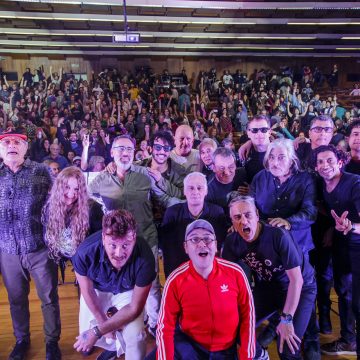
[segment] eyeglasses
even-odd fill
[[[331,127],[323,127],[317,126],[310,129],[310,130],[314,131],[316,133],[321,133],[324,129],[325,133],[331,133],[333,132],[333,128]]]
[[[263,127],[261,128],[249,128],[248,130],[253,133],[255,134],[259,132],[260,131],[262,133],[267,133],[270,129],[267,127]]]
[[[116,146],[112,148],[114,149],[118,149],[119,152],[124,152],[125,150],[130,153],[133,153],[134,152],[134,148],[130,147],[120,146]]]
[[[170,152],[172,149],[172,147],[168,145],[166,146],[165,144],[165,146],[158,144],[153,144],[153,149],[157,151],[161,151],[162,148],[165,152]]]
[[[211,242],[215,241],[215,238],[206,236],[204,237],[193,237],[186,240],[187,241],[189,241],[195,245],[197,245],[202,241],[207,245],[211,244]]]

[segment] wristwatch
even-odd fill
[[[98,327],[99,326],[96,326],[92,328],[92,330],[97,338],[99,339],[103,336],[102,335]]]
[[[293,319],[293,316],[291,314],[287,314],[283,312],[282,311],[281,316],[282,320],[284,320],[284,322],[288,323],[292,323]]]
[[[350,232],[354,232],[356,229],[355,223],[352,223],[351,227]]]

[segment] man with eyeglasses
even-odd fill
[[[319,318],[320,332],[326,334],[332,333],[332,328],[330,316],[331,304],[330,295],[333,279],[331,259],[331,248],[323,245],[330,242],[326,239],[332,238],[332,221],[330,217],[325,214],[322,208],[319,208],[318,214],[316,222],[312,226],[312,234],[315,246],[314,250],[310,252],[310,261],[315,268],[318,288],[317,303]],[[316,176],[315,172],[312,165],[312,157],[317,148],[329,145],[333,136],[334,124],[332,119],[329,116],[321,115],[311,120],[309,133],[310,143],[306,142],[299,144],[297,154],[303,168]],[[322,201],[320,194],[318,194],[318,201]]]
[[[247,196],[239,196],[231,201],[229,206],[234,232],[229,235],[225,241],[222,256],[226,259],[246,266],[252,270],[255,284],[253,291],[257,326],[276,312],[281,313],[281,320],[276,329],[279,336],[278,349],[280,359],[301,359],[301,339],[309,322],[316,295],[316,283],[313,269],[301,250],[287,231],[281,228],[273,227],[259,221],[259,215],[254,198]],[[258,343],[255,359],[268,359],[268,355]]]
[[[139,166],[133,164],[134,154],[135,148],[132,139],[127,135],[121,135],[114,139],[111,150],[111,156],[113,157],[116,169],[114,173],[104,172],[99,174],[89,185],[89,194],[104,206],[106,211],[120,209],[126,209],[134,215],[137,225],[137,237],[146,241],[151,248],[155,257],[156,263],[156,270],[158,273],[158,236],[154,220],[152,208],[152,199],[155,198],[162,204],[163,192],[158,188],[145,167]],[[156,325],[161,296],[159,279],[157,275],[150,292],[146,307],[147,314],[149,317],[149,325],[150,329],[154,329]]]
[[[51,176],[46,166],[24,158],[28,148],[27,136],[19,133],[7,133],[0,135],[0,157],[4,160],[0,165],[0,176],[1,180],[0,193],[0,225],[1,229],[0,252],[0,262],[2,278],[7,291],[14,334],[16,339],[16,343],[8,358],[10,360],[24,360],[30,345],[30,318],[28,297],[30,286],[30,277],[34,280],[38,296],[41,301],[46,347],[46,360],[61,360],[61,353],[58,345],[61,329],[57,286],[58,282],[57,273],[57,266],[54,260],[50,259],[48,249],[45,244],[43,236],[43,227],[41,221],[41,213],[52,184]]]
[[[157,360],[164,360],[175,359],[179,360],[200,359],[252,359],[255,354],[255,316],[251,290],[243,271],[238,265],[215,257],[217,248],[215,232],[211,224],[205,220],[199,219],[188,225],[185,234],[184,248],[190,259],[172,273],[165,284],[159,317],[157,333]],[[237,340],[241,341],[237,350]]]

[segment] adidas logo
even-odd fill
[[[220,286],[222,294],[224,292],[228,292],[229,291],[228,286],[229,285],[224,284]]]

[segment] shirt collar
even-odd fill
[[[27,167],[28,169],[31,165],[31,161],[28,157],[27,160],[26,158],[22,165],[22,167]],[[0,164],[0,169],[2,169],[6,167],[7,167],[3,161]]]

